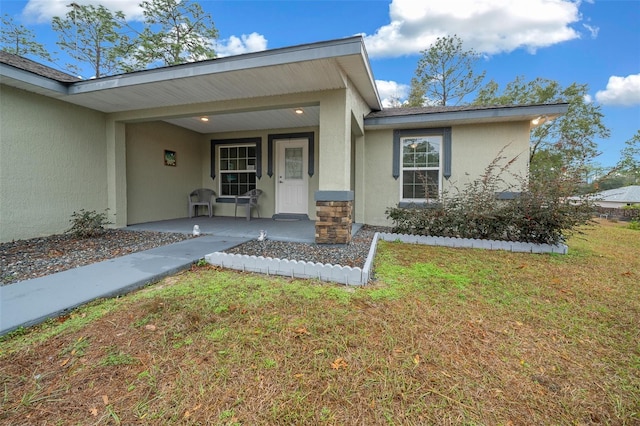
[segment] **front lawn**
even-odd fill
[[[243,425],[266,424],[504,424],[639,424],[640,416],[640,233],[615,223],[604,221],[569,240],[569,255],[541,255],[421,246],[380,242],[376,263],[376,282],[364,288],[349,288],[316,282],[265,276],[204,267],[177,275],[128,296],[95,303],[33,329],[20,331],[0,340],[0,376],[4,385],[0,404],[0,424],[196,424]]]

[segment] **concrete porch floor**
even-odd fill
[[[123,229],[131,230],[163,232],[171,232],[187,234],[192,234],[194,225],[198,225],[202,234],[226,237],[257,239],[261,230],[267,231],[267,239],[278,241],[310,243],[315,243],[315,221],[309,220],[280,220],[253,218],[249,221],[242,217],[218,217],[198,216],[200,217],[175,219],[130,225]],[[352,236],[361,228],[363,224],[352,224]]]

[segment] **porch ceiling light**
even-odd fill
[[[200,121],[204,122],[208,122],[209,120],[209,118],[207,117],[200,117]]]
[[[304,110],[301,108],[297,108],[296,110],[295,108],[295,113],[299,115],[300,115],[304,114]]]

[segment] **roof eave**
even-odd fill
[[[360,35],[355,37],[250,53],[204,61],[147,70],[79,82],[75,83],[69,87],[68,95],[75,95],[109,89],[128,87],[137,85],[159,83],[165,81],[179,79],[266,67],[284,65],[297,62],[336,59],[358,55],[362,58],[362,71],[365,75],[366,82],[361,78],[356,83],[364,98],[372,109],[381,109],[381,102],[364,46],[364,41]]]
[[[437,112],[384,117],[372,117],[364,119],[365,129],[372,130],[376,129],[409,128],[442,125],[469,124],[504,121],[525,121],[540,117],[546,117],[552,119],[564,114],[568,111],[569,103],[559,103],[546,105],[530,105],[471,110]]]
[[[57,97],[68,94],[68,84],[63,83],[56,80],[33,73],[29,71],[20,69],[4,63],[0,63],[0,82],[7,83],[7,80],[14,82],[13,86],[27,90],[30,87],[37,89],[31,91],[36,91],[40,93],[47,93],[54,97]]]

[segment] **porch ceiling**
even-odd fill
[[[294,108],[285,108],[256,111],[229,113],[220,113],[211,115],[205,114],[196,117],[192,117],[165,119],[166,122],[204,134],[211,133],[238,131],[247,131],[273,128],[275,122],[281,128],[315,127],[319,125],[319,120],[320,106],[301,106],[303,114],[297,114]],[[205,115],[210,121],[204,122],[199,119]]]
[[[333,59],[321,60],[233,71],[212,72],[208,74],[184,77],[168,75],[159,80],[132,84],[115,80],[101,82],[98,86],[105,86],[98,90],[86,90],[81,86],[75,86],[65,101],[107,113],[223,101],[283,95],[337,89],[346,87],[339,68]]]

